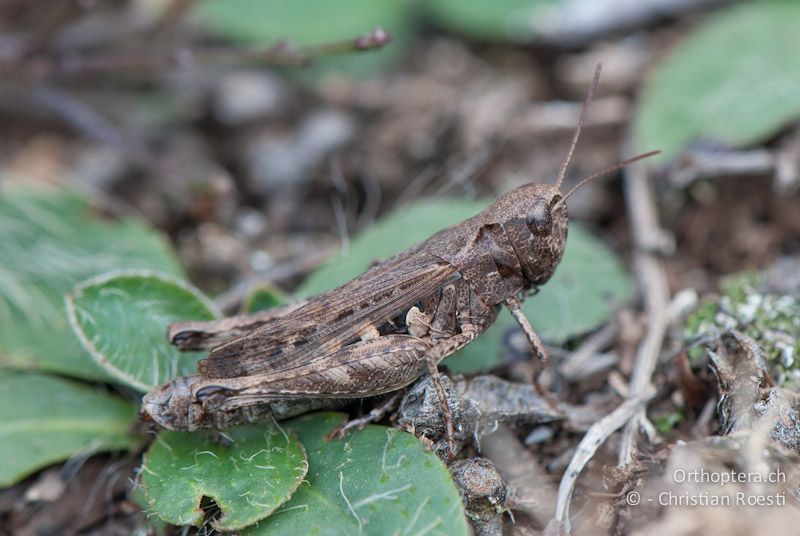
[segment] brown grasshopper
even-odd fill
[[[432,377],[439,397],[450,449],[454,456],[454,433],[450,411],[439,377],[438,363],[475,339],[493,323],[501,306],[506,305],[520,325],[539,359],[547,361],[546,349],[520,309],[520,297],[550,279],[564,253],[568,220],[566,201],[582,184],[656,152],[636,156],[587,177],[565,195],[560,190],[601,72],[599,64],[566,157],[554,185],[529,183],[503,195],[478,215],[437,233],[425,241],[378,264],[342,286],[300,303],[254,315],[234,317],[210,322],[184,322],[171,325],[168,336],[181,349],[210,349],[209,356],[199,362],[199,374],[177,379],[148,393],[143,400],[144,411],[160,424],[170,429],[189,430],[226,426],[263,417],[266,413],[278,411],[279,416],[287,416],[306,408],[309,400],[350,399],[379,395],[405,387],[427,371]]]

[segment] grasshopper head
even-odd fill
[[[567,237],[568,217],[566,201],[574,192],[589,181],[617,170],[633,162],[659,153],[659,151],[652,151],[622,161],[582,179],[579,183],[564,195],[559,188],[563,174],[555,185],[536,183],[527,184],[507,193],[499,199],[490,210],[490,221],[501,222],[518,258],[523,272],[524,286],[528,288],[545,283],[553,274],[564,253]]]
[[[502,207],[498,215],[507,236],[510,240],[520,262],[526,287],[541,285],[551,277],[563,255],[567,238],[568,216],[563,194],[556,186],[545,184],[527,184],[508,193],[500,199],[498,204]]]

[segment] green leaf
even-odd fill
[[[243,313],[253,313],[284,305],[288,302],[288,298],[283,292],[276,288],[271,286],[257,288],[248,294],[242,306]]]
[[[200,503],[204,497],[212,498],[223,514],[211,524],[217,530],[236,530],[250,525],[267,516],[288,499],[304,478],[308,468],[304,449],[293,432],[286,433],[275,421],[270,425],[249,425],[226,430],[225,437],[231,441],[226,445],[203,441],[203,434],[167,431],[161,432],[144,457],[141,482],[150,507],[161,519],[177,525],[200,525],[205,517]]]
[[[467,535],[469,531],[459,494],[445,466],[412,435],[390,428],[371,425],[362,430],[349,433],[344,440],[327,441],[324,436],[342,421],[342,415],[333,413],[320,413],[291,420],[286,426],[296,432],[308,452],[309,470],[305,480],[289,501],[269,518],[243,533],[250,536],[294,534],[336,535],[347,534],[381,535],[392,534],[428,534]]]
[[[523,309],[540,336],[551,343],[561,343],[577,335],[588,331],[609,320],[619,306],[629,301],[632,295],[632,285],[622,265],[610,249],[575,222],[570,222],[569,236],[564,257],[551,280],[535,295],[524,302]],[[430,236],[437,231],[474,215],[487,205],[488,201],[461,201],[450,199],[421,201],[394,212],[353,239],[346,253],[341,253],[311,275],[301,288],[300,294],[307,296],[320,293],[340,285],[365,270],[374,260],[389,257]],[[518,326],[509,313],[503,309],[494,325],[475,341],[445,362],[452,371],[464,373],[485,370],[499,364],[502,358],[502,340],[504,333]]]
[[[658,431],[663,435],[667,434],[679,425],[685,420],[685,415],[680,410],[653,416],[653,423]]]
[[[667,159],[675,157],[691,142],[702,139],[739,146],[748,145],[773,136],[783,127],[800,116],[800,56],[792,52],[800,49],[800,3],[783,0],[764,0],[735,6],[711,16],[680,44],[662,65],[654,72],[641,97],[633,122],[634,139],[639,148],[661,149]]]
[[[82,378],[108,380],[108,375],[91,360],[70,329],[64,309],[64,294],[80,281],[106,271],[119,268],[151,268],[182,276],[182,270],[163,237],[135,220],[110,220],[93,211],[88,200],[81,195],[63,190],[45,192],[11,189],[0,195],[0,363],[20,368],[36,368]]]
[[[564,256],[551,280],[541,288],[540,292],[525,301],[523,310],[542,337],[551,342],[560,344],[575,336],[591,330],[610,319],[618,309],[632,299],[633,289],[630,279],[623,265],[613,252],[600,240],[578,223],[571,222]]]
[[[169,323],[180,320],[210,320],[217,317],[213,303],[197,289],[180,279],[161,273],[145,270],[123,270],[104,274],[81,283],[66,298],[68,316],[78,338],[95,361],[108,371],[113,378],[141,391],[147,391],[173,378],[196,373],[196,362],[205,355],[201,352],[180,352],[168,342],[165,333]]]
[[[425,4],[430,15],[441,26],[476,38],[490,40],[525,41],[534,37],[534,22],[536,18],[537,9],[553,4],[558,0],[499,0],[488,2],[477,2],[473,0],[431,0]]]
[[[11,485],[41,468],[74,455],[131,448],[134,443],[128,432],[136,417],[136,409],[132,404],[98,390],[70,381],[34,372],[1,370],[0,375],[0,483],[0,488]]]
[[[323,0],[307,0],[299,2],[290,0],[202,0],[194,12],[199,22],[218,35],[232,40],[269,45],[286,40],[297,46],[322,44],[354,39],[377,27],[382,27],[392,35],[392,42],[378,51],[357,52],[317,59],[314,63],[324,71],[343,70],[357,74],[368,73],[395,61],[403,54],[410,44],[411,23],[407,0],[341,0],[334,2]]]

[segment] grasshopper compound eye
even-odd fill
[[[551,233],[553,225],[553,221],[551,209],[547,202],[542,199],[536,200],[527,216],[526,221],[528,227],[533,234],[537,236],[547,236]]]

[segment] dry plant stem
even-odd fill
[[[319,57],[342,53],[364,51],[381,48],[390,42],[390,34],[381,28],[375,28],[368,33],[353,39],[300,47],[293,46],[290,42],[284,41],[268,47],[221,46],[215,47],[193,48],[186,46],[163,49],[146,49],[119,51],[89,55],[66,55],[60,58],[52,58],[53,62],[34,75],[40,79],[57,78],[131,70],[151,71],[198,63],[253,63],[263,65],[307,65]],[[5,71],[18,66],[0,65],[0,71]]]
[[[611,413],[593,425],[587,432],[579,444],[559,485],[555,516],[548,527],[547,533],[557,534],[556,527],[563,527],[566,532],[570,533],[569,507],[578,476],[603,442],[615,431],[623,426],[642,410],[652,391],[642,396],[637,396],[629,398]]]
[[[635,272],[642,287],[648,321],[647,332],[637,351],[635,364],[628,388],[627,400],[613,412],[599,421],[589,429],[579,445],[560,484],[555,518],[548,528],[548,533],[558,533],[559,526],[570,531],[569,504],[579,474],[603,442],[618,428],[625,426],[619,458],[621,466],[631,462],[635,453],[635,438],[640,427],[652,430],[646,421],[645,404],[654,391],[651,379],[667,328],[671,319],[669,293],[665,273],[654,252],[668,242],[667,235],[657,224],[656,209],[643,163],[633,163],[624,169],[627,205],[634,234],[635,252]]]
[[[651,380],[670,320],[670,295],[665,271],[660,261],[653,251],[654,241],[663,239],[667,234],[657,224],[656,209],[650,182],[647,180],[646,169],[643,164],[633,164],[624,170],[626,199],[636,249],[634,267],[637,278],[642,288],[646,316],[648,321],[645,336],[637,351],[635,363],[629,386],[629,397],[639,398],[652,387]],[[628,465],[633,459],[636,449],[636,436],[639,429],[646,421],[645,409],[642,407],[626,426],[623,436],[619,456],[619,466]]]
[[[186,14],[195,3],[195,0],[172,0],[169,4],[163,11],[153,25],[149,32],[152,39],[158,39],[165,36]]]
[[[777,165],[777,158],[771,151],[764,149],[752,149],[754,150],[731,151],[726,152],[697,150],[688,152],[683,159],[686,164],[669,178],[675,187],[683,188],[697,180],[725,176],[735,176],[768,175],[774,173]]]
[[[591,335],[573,352],[564,360],[559,367],[559,372],[561,376],[568,380],[580,379],[586,377],[585,368],[591,366],[591,360],[594,359],[601,350],[609,346],[617,335],[618,329],[616,323],[610,323]]]

